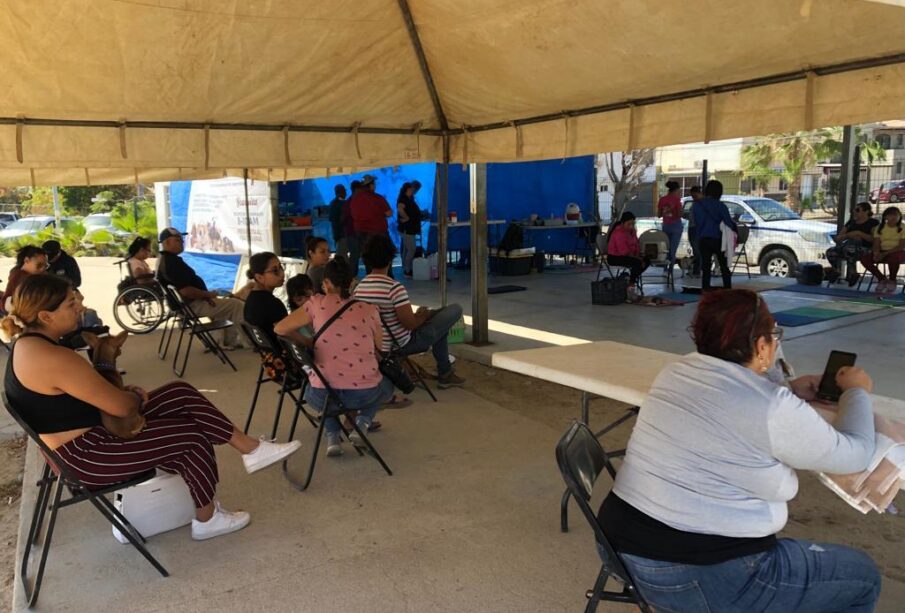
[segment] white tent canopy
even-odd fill
[[[452,162],[532,160],[905,117],[905,41],[896,34],[905,27],[903,2],[859,0],[499,0],[165,0],[7,0],[0,14],[0,83],[0,184],[95,184],[219,177],[249,168],[252,178],[289,179],[377,166],[443,159],[443,135],[449,136]]]

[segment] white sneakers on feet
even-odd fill
[[[219,502],[215,502],[215,506],[213,515],[210,520],[203,522],[196,519],[192,519],[191,535],[193,540],[204,540],[238,531],[247,526],[250,522],[250,514],[244,511],[234,512],[227,511],[221,507]]]
[[[276,443],[262,439],[256,449],[249,453],[242,455],[242,459],[247,472],[250,474],[267,467],[287,457],[297,451],[301,446],[300,441],[293,441],[286,443]]]

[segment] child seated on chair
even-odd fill
[[[324,411],[331,401],[325,385],[329,385],[346,407],[359,410],[355,424],[363,431],[368,431],[379,408],[393,396],[393,384],[379,372],[376,350],[382,340],[381,324],[377,307],[358,300],[347,307],[351,300],[350,288],[352,279],[349,263],[341,255],[325,266],[323,286],[327,293],[314,295],[275,326],[275,333],[286,336],[310,325],[317,332],[324,328],[314,345],[314,363],[325,378],[323,382],[315,373],[309,373],[309,385],[304,398],[315,410]],[[325,426],[327,437],[327,455],[332,457],[343,454],[341,443],[341,427],[337,419],[330,417]],[[361,447],[364,443],[354,431],[349,437],[354,445]],[[344,311],[325,328],[326,323],[345,306]]]
[[[315,293],[313,281],[307,274],[298,274],[289,279],[286,285],[286,290],[288,298],[288,304],[290,311],[294,311],[304,306]],[[301,335],[311,339],[315,333],[310,323],[306,326],[301,327],[296,331]]]

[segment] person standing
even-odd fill
[[[692,251],[692,268],[689,276],[693,278],[699,277],[701,272],[701,263],[700,252],[698,243],[696,226],[694,221],[694,217],[690,210],[687,216],[688,226],[688,238]],[[692,199],[692,203],[701,201],[703,198],[703,192],[701,186],[695,185],[690,188],[690,195]]]
[[[658,216],[662,218],[662,229],[667,234],[669,241],[668,267],[672,267],[675,263],[676,255],[683,232],[682,205],[679,193],[680,185],[677,181],[671,180],[666,182],[668,193],[659,199],[657,210]]]
[[[338,184],[333,187],[335,196],[329,205],[329,218],[331,225],[333,239],[336,246],[336,253],[348,258],[348,247],[346,243],[344,227],[342,216],[342,208],[347,199],[346,187],[342,184]]]
[[[341,207],[341,219],[343,227],[343,234],[346,248],[348,249],[348,260],[353,278],[358,277],[358,272],[361,246],[358,240],[355,230],[351,210],[351,201],[355,194],[361,191],[361,182],[356,180],[350,183],[351,197],[345,200]]]
[[[356,235],[359,245],[363,245],[370,237],[380,235],[389,237],[387,218],[391,217],[393,213],[391,207],[383,196],[376,193],[376,177],[367,173],[361,180],[361,190],[353,195],[350,201],[350,210]],[[366,273],[370,271],[366,263]]]
[[[412,266],[415,255],[416,236],[421,233],[421,212],[414,198],[415,190],[414,183],[404,183],[397,198],[397,208],[398,228],[402,241],[402,254],[403,274],[410,278],[413,274]]]
[[[722,234],[721,223],[736,233],[738,227],[732,219],[727,207],[720,199],[723,193],[723,186],[721,182],[714,180],[709,180],[704,188],[705,196],[701,201],[695,202],[692,208],[692,213],[697,231],[697,237],[701,256],[702,290],[711,290],[711,276],[712,258],[716,256],[721,272],[724,289],[731,289],[731,273],[726,255],[722,250]]]
[[[61,244],[56,240],[49,240],[43,243],[42,248],[46,254],[48,266],[46,272],[64,277],[68,279],[74,289],[78,289],[81,284],[81,276],[80,269],[76,260],[61,249]]]

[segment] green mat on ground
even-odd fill
[[[778,325],[786,327],[796,327],[873,311],[887,308],[892,305],[880,303],[864,304],[857,301],[827,301],[818,303],[814,306],[799,307],[774,313],[774,317]]]

